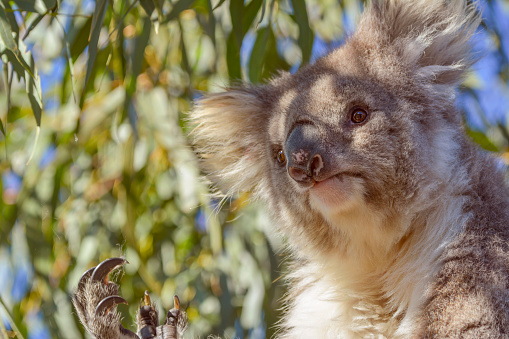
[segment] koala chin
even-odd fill
[[[504,174],[494,157],[480,150],[466,137],[460,114],[455,107],[455,91],[468,69],[475,61],[469,41],[481,21],[475,7],[465,0],[373,0],[366,8],[357,29],[343,46],[293,74],[283,73],[261,86],[246,85],[207,95],[198,100],[191,114],[194,127],[192,137],[204,171],[221,192],[229,196],[245,191],[264,203],[272,217],[274,228],[287,237],[294,264],[289,279],[290,291],[285,301],[286,313],[280,324],[279,338],[509,338],[509,192],[504,183]]]

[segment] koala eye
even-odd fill
[[[286,163],[286,157],[283,150],[279,150],[276,157],[278,164],[283,165],[287,164]]]
[[[368,116],[368,114],[365,110],[357,108],[352,113],[351,117],[351,121],[356,124],[359,124],[365,121]]]

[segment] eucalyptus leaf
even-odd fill
[[[23,40],[27,38],[30,33],[40,22],[46,15],[46,13],[42,13],[44,14],[37,14],[36,18],[32,21],[26,30],[23,36]]]
[[[58,6],[58,4],[57,0],[43,0],[44,3],[47,9],[50,10],[56,9]]]
[[[229,35],[227,42],[227,52],[226,56],[229,78],[234,81],[241,79],[241,67],[240,52],[240,48],[237,43],[235,39],[235,35],[232,31]]]
[[[173,7],[167,16],[161,20],[161,24],[165,24],[177,18],[180,13],[185,10],[191,8],[191,7],[195,1],[196,0],[180,0],[176,3],[175,3]]]
[[[35,79],[27,76],[26,79],[27,79],[26,84],[27,93],[32,109],[33,114],[37,124],[37,126],[41,126],[41,116],[43,108],[41,87],[40,78]]]
[[[295,20],[299,28],[298,44],[301,49],[302,53],[302,64],[308,63],[311,57],[312,48],[313,44],[313,33],[309,25],[308,17],[305,0],[292,0],[293,7]]]
[[[1,120],[0,118],[0,130],[4,136],[5,137],[6,137],[6,133],[4,125],[2,121]]]
[[[34,12],[42,14],[46,11],[46,9],[43,2],[42,1],[32,0],[12,0],[13,3],[21,10],[30,12]]]
[[[264,0],[252,0],[245,8],[243,15],[242,26],[244,36],[253,25],[254,20],[259,12],[262,5],[263,4],[264,6]],[[260,23],[263,18],[263,12],[262,10],[262,14],[260,19],[259,21]]]
[[[74,62],[77,58],[85,49],[89,44],[88,38],[90,34],[92,23],[92,18],[89,18],[81,25],[77,27],[72,27],[69,29],[77,29],[77,32],[75,32],[73,38],[70,31],[69,33],[70,37],[70,53]]]
[[[0,5],[0,39],[2,40],[3,46],[9,50],[15,52],[13,51],[17,50],[17,45],[12,35],[11,26],[7,17],[6,14],[4,7]]]
[[[249,61],[249,77],[250,81],[254,83],[258,83],[261,79],[263,67],[265,56],[267,49],[267,44],[270,32],[270,28],[265,27],[257,31],[257,36],[253,47]]]
[[[102,29],[107,7],[108,7],[109,0],[97,0],[95,10],[93,15],[91,29],[90,33],[89,52],[89,56],[87,64],[87,70],[85,80],[85,88],[87,87],[95,61],[96,61],[98,49],[98,43],[101,30]]]
[[[232,30],[231,34],[235,37],[235,41],[237,45],[239,50],[242,45],[243,40],[244,36],[243,22],[244,6],[244,0],[230,0],[230,14],[232,25]]]
[[[149,17],[150,17],[155,9],[154,1],[152,0],[139,0],[141,6]]]
[[[220,0],[216,5],[215,7],[214,5],[213,11],[220,7],[226,0]]]

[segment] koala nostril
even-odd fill
[[[317,177],[320,171],[324,166],[324,164],[322,158],[319,154],[316,154],[312,159],[310,165],[310,172],[312,173],[313,177]]]
[[[290,176],[297,182],[302,183],[307,183],[314,179],[315,179],[319,176],[320,172],[324,167],[324,163],[322,158],[320,154],[315,154],[311,159],[311,160],[306,163],[302,164],[297,164],[293,163],[289,164],[294,166],[288,166],[288,172]]]
[[[305,171],[299,168],[293,167],[289,167],[288,170],[289,175],[296,181],[299,182],[309,182],[311,178],[309,177]]]

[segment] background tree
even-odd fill
[[[119,306],[128,327],[146,288],[165,310],[171,308],[175,291],[187,307],[190,320],[189,337],[205,336],[212,333],[225,337],[263,338],[272,336],[284,287],[279,279],[284,273],[284,240],[273,234],[267,215],[253,204],[249,204],[249,194],[226,202],[209,197],[207,185],[200,180],[196,159],[187,140],[186,113],[202,91],[218,91],[236,81],[262,82],[279,70],[294,71],[342,43],[354,27],[363,3],[357,0],[280,0],[116,0],[0,0],[0,50],[3,79],[0,86],[0,337],[39,338],[77,338],[85,336],[72,310],[69,296],[84,271],[107,257],[125,255],[129,262],[120,281],[122,294],[131,306]],[[509,104],[509,0],[493,0],[482,3],[484,22],[475,39],[475,48],[483,58],[475,67],[458,96],[458,106],[464,111],[467,129],[474,140],[488,150],[498,152],[504,162],[508,157],[509,134],[506,120]]]

